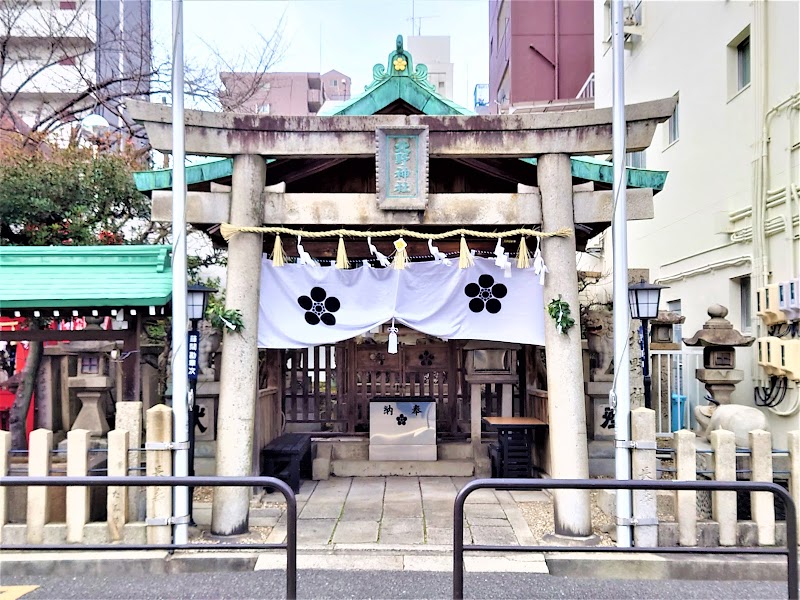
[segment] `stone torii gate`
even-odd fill
[[[187,221],[196,224],[228,222],[237,227],[325,225],[368,227],[395,226],[450,226],[491,227],[540,225],[545,232],[568,228],[573,231],[605,229],[612,219],[612,191],[574,184],[572,156],[609,155],[612,149],[611,109],[538,114],[469,116],[457,107],[448,114],[416,114],[419,94],[428,93],[424,101],[455,106],[425,86],[420,67],[413,71],[410,57],[400,46],[389,57],[388,72],[375,72],[376,81],[342,112],[369,101],[373,111],[387,114],[294,117],[186,111],[186,152],[197,155],[233,157],[231,191],[188,192]],[[266,191],[267,167],[281,169],[293,159],[307,172],[318,172],[349,159],[373,159],[376,155],[376,136],[392,130],[425,132],[431,159],[452,159],[490,174],[498,159],[536,159],[532,186],[523,186],[515,193],[427,193],[402,206],[384,204],[375,193],[286,192]],[[263,242],[261,233],[238,233],[228,243],[226,307],[241,310],[245,330],[224,336],[218,421],[217,474],[223,476],[251,474],[258,353],[256,335],[259,304],[259,279]],[[578,326],[559,334],[552,319],[545,318],[545,337],[548,368],[550,475],[560,479],[589,477],[580,332]],[[576,236],[549,239],[541,247],[550,271],[544,286],[544,305],[559,295],[577,310],[579,304],[576,259]],[[627,106],[627,147],[631,152],[648,148],[657,125],[669,118],[675,108],[674,98]],[[588,491],[563,491],[555,493],[555,534],[574,539],[592,537]],[[240,534],[248,530],[249,490],[222,487],[215,492],[211,530],[218,535]],[[162,152],[172,151],[170,106],[129,101],[128,114],[145,126],[152,146]],[[653,188],[638,188],[628,192],[628,219],[647,219],[653,216]],[[168,192],[154,193],[154,218],[169,219]],[[531,160],[524,167],[534,170]]]

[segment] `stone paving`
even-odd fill
[[[473,478],[465,477],[381,477],[341,478],[334,477],[321,481],[304,481],[298,496],[298,547],[378,547],[415,546],[421,549],[453,545],[453,505],[457,491]],[[508,491],[479,490],[470,495],[465,505],[465,543],[513,545],[531,545],[535,543],[526,521],[515,500]],[[279,495],[265,495],[262,502],[274,505],[251,509],[251,526],[272,527],[267,542],[282,543],[286,537],[285,514]]]

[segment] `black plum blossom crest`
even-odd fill
[[[499,299],[506,297],[508,291],[505,285],[499,283],[495,284],[494,279],[491,275],[485,274],[480,276],[477,283],[470,283],[465,288],[465,294],[472,299],[469,303],[469,309],[478,314],[485,308],[489,313],[494,314],[498,313],[501,309],[501,303]]]
[[[315,325],[321,322],[326,325],[331,326],[336,325],[336,320],[333,314],[340,309],[340,302],[335,296],[327,297],[327,293],[322,287],[314,287],[310,292],[309,296],[303,295],[298,298],[298,303],[305,311],[305,319],[308,324]]]
[[[407,422],[407,417],[403,414],[401,413],[396,419],[399,426],[405,426]]]
[[[422,354],[419,355],[420,365],[423,366],[431,366],[435,359],[435,355],[431,353],[426,349]]]

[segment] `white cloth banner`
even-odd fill
[[[293,264],[276,267],[265,256],[262,260],[258,346],[269,348],[300,348],[334,343],[358,336],[392,319],[423,333],[444,339],[470,339],[544,345],[544,314],[542,285],[532,269],[512,269],[508,271],[496,266],[493,260],[476,258],[474,267],[459,269],[455,260],[450,266],[440,262],[411,263],[404,269],[362,267],[345,270],[328,267]]]

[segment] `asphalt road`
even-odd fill
[[[36,585],[41,587],[22,596],[23,600],[50,599],[164,599],[283,598],[286,589],[283,572],[273,571],[122,576],[118,577],[83,575],[79,577],[17,577],[3,569],[1,586]],[[604,580],[510,573],[498,574],[467,574],[465,578],[465,597],[470,598],[581,598],[620,600],[628,598],[639,600],[660,598],[688,600],[697,598],[736,599],[765,599],[786,598],[786,585],[776,582],[664,581]],[[394,598],[450,598],[452,591],[450,573],[374,571],[333,571],[312,570],[298,572],[298,598],[363,599]],[[0,591],[0,599],[9,600],[17,598],[12,589]]]

